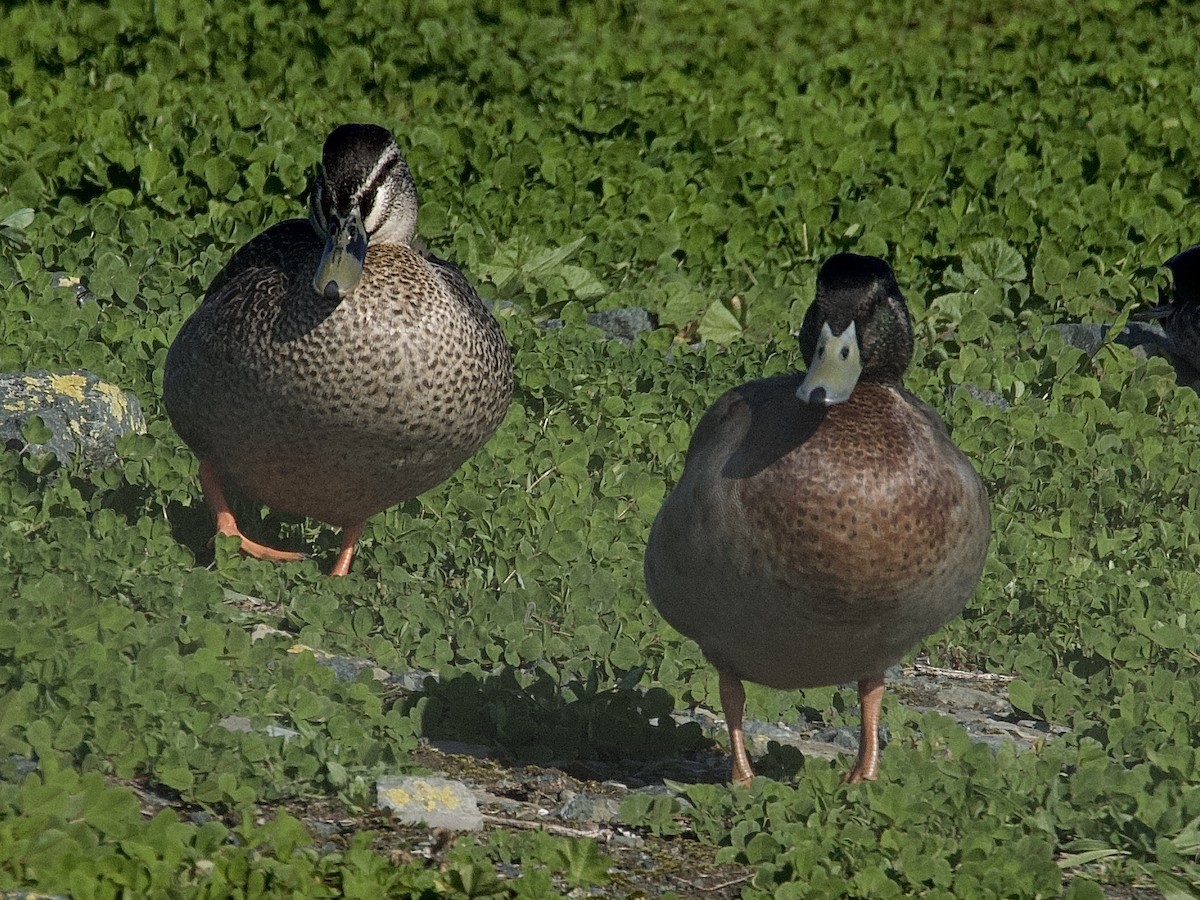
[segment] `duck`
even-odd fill
[[[308,194],[308,215],[274,224],[239,248],[211,282],[201,304],[183,324],[168,351],[163,376],[163,403],[176,432],[198,458],[201,489],[219,533],[239,538],[242,554],[279,563],[304,558],[304,554],[272,548],[243,535],[227,500],[231,489],[271,509],[312,518],[342,529],[341,547],[330,574],[346,576],[367,518],[441,484],[490,439],[505,417],[514,385],[511,350],[499,323],[457,266],[430,253],[417,236],[418,193],[394,134],[376,124],[343,124],[328,134]]]
[[[798,342],[807,370],[751,381],[727,391],[704,413],[693,433],[680,479],[665,499],[650,530],[644,560],[645,583],[651,601],[670,626],[694,641],[717,671],[719,694],[731,746],[733,784],[748,785],[754,776],[744,739],[744,680],[781,690],[856,683],[861,712],[858,756],[845,782],[876,781],[879,767],[878,729],[886,670],[899,662],[912,647],[959,614],[981,578],[990,540],[990,511],[985,485],[936,412],[902,385],[915,348],[909,310],[889,264],[876,257],[839,252],[819,268],[814,299],[803,320]]]
[[[1177,360],[1181,360],[1196,370],[1200,370],[1200,244],[1179,252],[1162,264],[1170,273],[1170,290],[1160,288],[1158,305],[1142,314],[1139,318],[1161,320],[1163,329],[1171,343],[1172,356]]]

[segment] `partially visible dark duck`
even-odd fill
[[[1162,264],[1171,273],[1171,285],[1169,289],[1160,289],[1159,305],[1142,314],[1141,318],[1161,320],[1163,328],[1171,343],[1174,355],[1200,372],[1200,244],[1180,252]]]

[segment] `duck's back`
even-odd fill
[[[986,494],[978,475],[950,438],[935,412],[908,392],[883,385],[861,383],[848,401],[827,408],[801,403],[794,395],[802,376],[792,375],[752,382],[725,394],[706,414],[695,433],[681,480],[664,504],[652,530],[646,561],[647,583],[656,606],[676,628],[696,640],[714,664],[753,681],[784,688],[844,683],[881,671],[960,611],[983,570],[990,530]]]
[[[172,423],[192,449],[250,496],[273,507],[345,526],[418,494],[444,480],[491,436],[503,418],[511,393],[511,358],[502,330],[475,293],[453,267],[400,244],[370,245],[361,282],[347,298],[327,301],[311,287],[323,246],[306,220],[294,220],[272,227],[241,249],[214,280],[203,304],[182,328],[168,355],[163,394]]]

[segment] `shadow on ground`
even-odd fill
[[[462,675],[440,681],[426,679],[422,695],[405,698],[406,711],[422,701],[422,734],[432,742],[448,742],[477,747],[508,761],[537,764],[591,761],[610,763],[672,759],[713,748],[697,722],[678,723],[672,716],[675,699],[663,688],[637,689],[641,671],[632,672],[619,686],[607,686],[598,671],[586,680],[560,684],[546,670],[537,670],[530,684],[522,684],[513,670],[504,670],[494,676]]]

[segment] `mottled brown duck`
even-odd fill
[[[990,537],[990,515],[985,487],[935,411],[901,386],[914,349],[908,310],[889,265],[874,257],[840,254],[829,259],[819,271],[815,301],[806,314],[799,339],[808,372],[755,380],[727,392],[705,413],[693,435],[682,476],[663,505],[652,528],[644,562],[649,597],[670,624],[697,643],[718,672],[721,700],[731,741],[733,782],[747,785],[754,776],[743,738],[744,679],[783,690],[857,682],[861,709],[860,753],[846,781],[875,780],[879,763],[877,731],[885,672],[916,644],[959,613],[981,577]]]
[[[512,392],[511,352],[499,325],[458,268],[423,251],[415,242],[418,200],[412,176],[390,131],[374,125],[342,125],[329,134],[310,193],[308,217],[275,224],[237,251],[211,284],[203,302],[183,326],[170,349],[164,373],[164,401],[173,426],[199,459],[202,490],[220,533],[241,537],[241,551],[256,558],[285,562],[302,556],[252,541],[241,533],[225,496],[229,486],[274,509],[316,519],[342,528],[342,547],[331,574],[346,575],[367,517],[418,495],[446,479],[490,438],[504,417]]]

